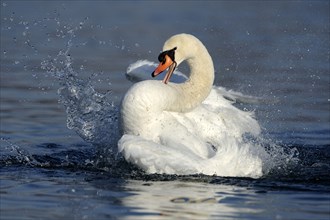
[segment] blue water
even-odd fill
[[[330,219],[330,129],[329,18],[329,1],[230,2],[224,1],[183,2],[169,1],[165,2],[41,1],[1,1],[1,95],[0,212],[0,219],[240,219]],[[236,103],[237,107],[255,111],[257,118],[263,129],[264,147],[275,153],[273,158],[277,165],[260,179],[219,177],[198,175],[187,176],[165,175],[147,175],[132,165],[127,163],[114,152],[118,136],[116,114],[121,98],[132,84],[125,77],[126,68],[136,60],[145,59],[155,62],[165,40],[170,36],[182,32],[194,34],[206,45],[214,61],[216,73],[215,84],[248,95],[259,97],[262,101],[255,103]],[[180,70],[184,73],[187,69],[183,66]]]

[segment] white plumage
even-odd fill
[[[118,143],[118,148],[126,160],[138,166],[148,173],[184,174],[192,174],[201,173],[209,175],[261,177],[262,173],[263,158],[268,157],[262,147],[250,143],[244,140],[243,136],[247,133],[258,137],[260,130],[259,124],[253,117],[253,113],[243,111],[233,106],[231,101],[223,97],[223,89],[213,86],[214,74],[213,62],[204,45],[194,36],[186,34],[180,34],[172,37],[164,43],[164,51],[177,47],[175,54],[175,60],[179,65],[182,61],[187,61],[191,71],[188,79],[184,81],[185,77],[177,75],[179,83],[171,83],[165,84],[161,81],[147,80],[136,83],[129,89],[122,101],[121,116],[123,135]],[[138,81],[144,77],[131,77]],[[134,68],[130,67],[129,71],[132,72]]]

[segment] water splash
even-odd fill
[[[292,170],[292,168],[297,167],[300,161],[299,158],[299,152],[297,148],[296,147],[292,147],[284,146],[279,143],[277,143],[273,140],[266,137],[267,135],[263,134],[263,135],[259,137],[257,142],[264,148],[267,153],[267,158],[264,158],[264,165],[263,169],[264,171],[264,175],[270,175],[274,174],[289,175]]]
[[[51,21],[56,23],[55,27],[56,31],[53,37],[59,40],[65,40],[64,49],[60,50],[55,56],[48,55],[41,63],[41,68],[45,74],[53,76],[58,82],[60,86],[58,90],[59,99],[59,103],[64,106],[67,114],[67,127],[77,133],[83,140],[96,146],[100,146],[100,156],[95,164],[101,161],[106,161],[105,166],[111,166],[113,157],[116,153],[117,149],[117,141],[120,137],[118,114],[119,110],[118,107],[114,105],[111,93],[101,93],[95,90],[92,84],[92,78],[85,80],[81,79],[78,71],[85,71],[83,64],[77,70],[73,66],[74,60],[70,54],[71,50],[77,46],[76,34],[84,27],[87,18],[76,27],[65,24],[59,19],[58,15]],[[274,169],[283,170],[289,164],[294,164],[296,160],[297,154],[294,150],[290,152],[277,145],[271,143],[264,143],[264,141],[260,141],[256,144],[266,149],[270,156],[265,164],[265,174]],[[27,33],[23,36],[32,49],[34,44],[29,38],[28,29],[23,29]],[[22,24],[25,27],[31,26],[33,23],[23,21]],[[124,50],[126,47],[123,40],[122,45],[114,47]],[[47,35],[48,41],[53,39],[51,34]],[[102,40],[98,43],[104,45],[105,41]],[[236,94],[235,99],[238,99],[240,94]],[[79,44],[85,47],[85,43]],[[4,55],[8,52],[4,50]]]
[[[90,83],[69,75],[65,83],[58,91],[60,98],[60,102],[65,106],[67,115],[67,127],[73,130],[86,141],[93,144],[107,146],[112,145],[116,145],[119,136],[118,125],[118,107],[114,105],[111,99],[110,93],[104,94],[96,92]]]
[[[79,79],[79,74],[73,69],[73,60],[70,55],[70,51],[73,45],[73,41],[75,37],[74,30],[70,34],[70,38],[66,45],[65,50],[60,50],[58,54],[52,59],[44,60],[41,64],[43,69],[58,79],[61,86],[58,90],[59,98],[59,102],[65,107],[67,115],[67,127],[75,132],[87,142],[91,143],[96,146],[100,146],[100,156],[95,164],[104,164],[104,167],[110,167],[117,152],[117,142],[120,137],[119,114],[118,106],[113,104],[111,93],[107,93],[103,94],[96,91],[91,83],[92,77],[88,80]],[[255,146],[266,150],[267,154],[264,154],[263,163],[263,174],[267,174],[276,170],[281,171],[286,170],[288,166],[292,166],[297,163],[298,153],[296,149],[285,150],[284,148],[270,140],[267,141],[264,137],[260,136],[254,142]]]
[[[59,102],[65,107],[67,115],[67,127],[75,132],[87,142],[91,143],[97,146],[105,146],[113,155],[116,151],[117,140],[119,139],[118,121],[118,107],[114,105],[111,91],[103,94],[95,90],[91,83],[92,79],[84,80],[80,78],[78,73],[73,67],[73,60],[70,55],[70,50],[74,44],[73,42],[75,38],[75,29],[73,28],[68,31],[67,33],[70,37],[64,50],[60,50],[58,54],[54,58],[49,57],[41,62],[41,68],[54,77],[57,78],[61,87],[58,90],[59,98]]]
[[[21,147],[14,143],[9,140],[8,138],[0,137],[0,142],[2,142],[6,144],[2,145],[1,156],[0,164],[4,166],[11,165],[12,163],[21,164],[26,164],[31,166],[35,166],[36,162],[33,156],[28,152]]]

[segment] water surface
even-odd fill
[[[81,1],[1,1],[1,143],[0,165],[1,173],[1,190],[0,217],[6,219],[163,219],[328,219],[330,215],[329,180],[330,163],[329,40],[329,1],[277,2],[175,2],[123,2]],[[155,62],[165,40],[170,36],[181,32],[192,33],[206,45],[214,61],[216,72],[215,84],[248,95],[260,97],[262,101],[255,103],[236,103],[237,107],[255,111],[258,120],[263,128],[263,136],[268,148],[276,146],[280,164],[261,179],[213,177],[199,175],[185,176],[147,175],[111,152],[116,146],[116,133],[111,123],[100,124],[109,130],[97,130],[94,136],[86,135],[89,130],[72,122],[76,119],[115,123],[116,119],[104,114],[105,110],[116,111],[121,98],[132,83],[127,80],[124,74],[128,65],[140,59],[147,59]],[[58,95],[58,89],[68,84],[77,88],[81,99]],[[82,114],[85,100],[101,105],[103,113]],[[78,105],[74,108],[68,109],[70,102]],[[183,66],[180,70],[184,72],[188,69]]]

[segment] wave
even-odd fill
[[[23,167],[26,169],[35,169],[64,171],[87,172],[94,174],[97,179],[100,174],[109,178],[119,178],[149,181],[176,181],[174,180],[197,182],[204,182],[212,184],[231,185],[260,188],[260,194],[264,191],[281,190],[308,191],[315,191],[330,192],[330,179],[329,175],[330,169],[330,158],[329,145],[319,146],[281,146],[285,150],[296,149],[299,153],[300,163],[291,164],[287,164],[274,168],[271,172],[259,179],[236,177],[229,177],[209,176],[200,174],[190,175],[180,175],[146,174],[141,170],[134,166],[126,162],[123,158],[114,156],[110,159],[104,156],[110,154],[103,148],[94,148],[87,144],[83,145],[62,146],[55,143],[43,143],[32,147],[44,149],[58,149],[46,154],[30,154],[22,147],[16,145],[7,139],[2,138],[0,141],[4,143],[4,147],[0,159],[1,171],[11,170],[11,172],[19,171]]]

